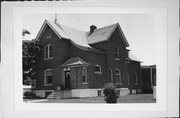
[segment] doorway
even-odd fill
[[[65,79],[65,87],[66,89],[70,89],[71,88],[71,84],[70,79],[71,81],[70,72],[71,71],[64,71]]]

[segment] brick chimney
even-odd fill
[[[94,32],[95,28],[96,29],[98,28],[94,25],[91,25],[90,28],[90,34]]]

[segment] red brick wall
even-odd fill
[[[71,87],[74,88],[102,88],[105,82],[105,58],[104,54],[96,53],[98,52],[93,52],[85,50],[82,50],[78,48],[71,44],[68,40],[64,39],[59,39],[55,33],[49,28],[47,28],[44,33],[40,39],[40,40],[42,47],[41,54],[39,58],[38,71],[38,76],[39,78],[37,82],[38,82],[38,89],[54,89],[58,86],[60,85],[64,86],[65,85],[64,76],[64,72],[62,67],[60,67],[65,61],[71,57],[75,57],[78,56],[85,60],[90,64],[87,69],[88,77],[88,84],[82,84],[82,67],[71,68],[71,75],[75,75],[77,74],[73,74],[78,72],[78,75],[76,76],[71,76]],[[46,69],[52,69],[53,71],[53,86],[44,86],[44,70]],[[44,59],[44,46],[48,44],[52,44],[52,51],[53,49],[52,55],[53,59],[45,60]],[[103,74],[96,74],[94,73],[94,69],[96,64],[101,65],[102,73]],[[51,38],[49,39],[45,39],[45,38],[47,34],[51,34]]]
[[[121,86],[120,84],[117,84],[117,87],[127,87],[127,83],[126,74],[127,70],[126,59],[127,56],[126,51],[126,47],[123,42],[122,39],[123,37],[119,35],[119,32],[117,28],[110,38],[109,41],[102,42],[100,43],[90,45],[92,46],[106,51],[106,60],[105,58],[106,66],[106,72],[107,76],[106,78],[106,82],[110,82],[109,72],[109,68],[111,68],[113,71],[113,79],[115,76],[115,70],[118,69],[121,71],[121,76],[122,82]],[[120,60],[115,60],[114,51],[115,53],[114,48],[116,46],[117,46],[119,50],[119,56]]]
[[[114,33],[111,37],[108,44],[107,49],[108,49],[107,52],[107,69],[108,71],[110,67],[111,68],[113,69],[113,79],[115,76],[115,70],[118,69],[121,71],[121,75],[122,83],[120,86],[118,83],[117,87],[127,87],[126,84],[126,77],[125,79],[127,70],[126,65],[126,48],[122,40],[123,40],[121,36],[120,36],[117,28]],[[114,48],[116,46],[117,46],[119,50],[119,56],[120,60],[115,60],[114,51],[115,53]],[[109,79],[107,80],[110,81]],[[107,77],[109,78],[111,77]]]
[[[104,50],[107,53],[105,54],[80,49],[70,43],[70,41],[65,39],[59,39],[55,33],[49,28],[47,28],[44,32],[40,40],[42,47],[43,47],[41,51],[42,55],[41,54],[39,58],[38,71],[39,78],[37,82],[38,82],[38,89],[54,89],[58,86],[63,86],[65,85],[64,78],[64,72],[62,67],[61,66],[65,61],[71,57],[76,57],[78,56],[89,63],[90,64],[87,68],[88,80],[88,84],[82,84],[82,67],[79,67],[71,68],[71,87],[74,88],[102,88],[106,82],[110,82],[109,77],[109,69],[110,67],[113,71],[113,79],[115,76],[115,70],[118,69],[122,72],[121,73],[122,85],[118,84],[117,87],[128,87],[127,80],[127,66],[126,59],[127,55],[126,52],[126,48],[122,40],[122,36],[119,35],[118,29],[115,30],[115,31],[110,38],[108,42],[102,42],[97,44],[93,44],[94,47]],[[53,86],[44,86],[44,70],[46,69],[52,69],[53,71]],[[52,44],[52,55],[53,59],[48,60],[44,60],[44,46],[49,43]],[[141,74],[140,65],[139,63],[130,63],[132,64],[128,64],[128,66],[130,74],[130,78],[132,77],[131,72],[137,71],[138,73],[138,78],[142,79],[141,78]],[[119,50],[119,54],[120,60],[115,60],[114,53],[114,47],[117,46]],[[102,74],[96,74],[95,71],[95,65],[101,65],[101,68]],[[132,88],[140,88],[141,83],[140,79],[138,85],[139,86],[135,86],[131,85],[129,87]],[[50,39],[45,39],[45,38],[47,34],[48,34],[52,35]],[[131,80],[131,84],[133,84],[133,77]]]
[[[57,85],[58,86],[64,83],[63,79],[59,79],[63,77],[63,72],[61,67],[60,66],[63,62],[69,58],[70,44],[70,42],[68,40],[64,39],[59,39],[59,38],[48,26],[47,28],[42,35],[42,37],[40,39],[40,43],[42,48],[41,49],[41,55],[39,55],[38,72],[38,79],[37,84],[38,89],[55,89]],[[52,69],[53,71],[53,85],[55,86],[44,86],[44,70],[47,69]],[[48,44],[52,44],[52,59],[44,60],[44,46]],[[45,39],[45,38],[49,33],[51,36],[51,38],[49,39]]]
[[[105,55],[100,53],[84,50],[78,48],[73,45],[71,45],[71,52],[70,50],[71,57],[75,57],[78,56],[89,63],[90,64],[87,69],[88,83],[87,85],[83,84],[82,83],[82,73],[82,69],[78,70],[81,71],[78,83],[78,88],[102,88],[104,85],[106,81],[106,78],[105,73],[106,75],[105,66]],[[102,74],[95,74],[95,65],[101,65],[101,68]]]

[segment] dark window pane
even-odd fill
[[[83,82],[86,82],[86,80],[85,76],[82,76],[83,80]]]
[[[52,47],[53,46],[49,45],[49,57],[52,57]]]
[[[115,50],[114,55],[115,53],[115,58],[119,58],[119,52],[118,47],[114,47]]]
[[[47,84],[51,84],[52,82],[52,76],[47,76]]]
[[[101,72],[100,66],[95,66],[95,72]]]

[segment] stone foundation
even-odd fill
[[[73,89],[71,90],[63,90],[59,92],[54,91],[56,92],[53,91],[55,90],[37,90],[35,91],[37,96],[42,97],[47,97],[46,94],[47,93],[52,92],[52,93],[48,95],[50,96],[55,96],[50,98],[58,98],[56,99],[63,98],[76,98],[91,97],[103,96],[103,90],[101,89]],[[118,93],[120,96],[124,96],[130,94],[130,92],[128,88],[117,88]],[[136,94],[136,90],[131,91],[134,93],[135,92]]]
[[[81,97],[97,97],[98,95],[98,89],[73,89],[71,90],[63,90],[63,91],[62,95],[63,93],[62,97],[65,98]]]
[[[46,94],[46,92],[54,92],[54,90],[36,90],[35,92],[37,97],[38,96],[44,98]]]

